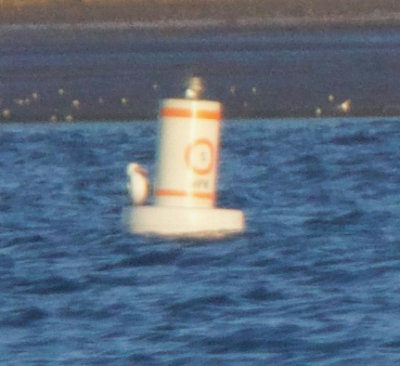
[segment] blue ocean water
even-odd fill
[[[121,210],[129,203],[125,191],[125,165],[135,159],[148,166],[153,174],[156,122],[0,125],[0,362],[5,365],[185,365],[189,364],[282,365],[394,365],[400,361],[399,309],[400,299],[400,225],[399,118],[324,119],[228,120],[223,123],[218,206],[244,209],[247,220],[247,231],[242,235],[219,241],[177,241],[128,234],[122,227]]]

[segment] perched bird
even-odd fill
[[[126,170],[128,178],[127,186],[128,192],[131,198],[134,205],[140,205],[144,204],[148,197],[149,193],[149,188],[148,171],[139,164],[132,162],[134,163],[129,163]]]

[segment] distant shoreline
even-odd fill
[[[199,31],[232,30],[241,31],[252,30],[256,31],[281,30],[320,30],[336,28],[341,29],[358,28],[363,29],[367,28],[394,27],[400,27],[400,13],[384,16],[365,17],[359,16],[350,17],[346,16],[306,17],[297,17],[283,16],[271,18],[251,17],[243,17],[235,19],[179,19],[145,20],[115,21],[110,20],[82,22],[46,22],[42,23],[30,22],[5,23],[0,21],[0,31],[14,31],[30,29],[35,30],[76,30],[101,31],[105,32],[110,31],[121,31],[126,30],[149,31],[172,33],[184,30],[191,31]]]
[[[391,0],[355,0],[350,5],[348,0],[336,0],[332,2],[317,0],[211,0],[204,0],[197,2],[181,0],[116,0],[111,2],[104,0],[72,0],[55,2],[51,0],[26,0],[22,1],[4,0],[0,2],[0,28],[19,29],[29,27],[39,27],[43,29],[65,29],[122,30],[126,29],[144,31],[178,32],[184,30],[231,29],[239,31],[251,30],[298,29],[350,28],[400,26],[400,3],[395,3]]]
[[[111,37],[116,34],[144,35],[151,38],[174,37],[207,34],[216,32],[220,34],[229,33],[236,34],[295,31],[306,32],[320,32],[336,30],[365,30],[395,28],[400,28],[400,14],[386,17],[365,18],[360,17],[327,17],[317,19],[313,18],[281,17],[273,19],[251,18],[238,18],[234,22],[220,19],[163,20],[155,21],[111,21],[64,23],[44,23],[40,24],[34,23],[2,24],[0,21],[0,48],[2,42],[1,38],[5,35],[11,36],[29,30],[38,34],[47,34],[49,39],[64,37],[69,33],[85,37],[102,36]]]

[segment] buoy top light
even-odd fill
[[[204,93],[204,84],[202,78],[197,76],[194,76],[189,79],[187,85],[188,83],[187,88],[185,92],[185,97],[188,99],[201,99]]]

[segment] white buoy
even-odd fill
[[[71,103],[71,106],[76,109],[79,109],[80,107],[80,101],[78,99],[74,99]]]
[[[197,76],[186,92],[187,99],[166,99],[161,104],[157,152],[156,173],[154,185],[154,205],[145,205],[137,204],[124,210],[124,223],[131,232],[135,233],[179,237],[183,236],[211,238],[241,233],[245,228],[245,222],[243,212],[239,210],[216,208],[218,159],[219,148],[221,113],[221,106],[220,102],[195,99],[203,91]],[[130,164],[128,168],[128,175],[133,176],[129,171],[136,169]]]

